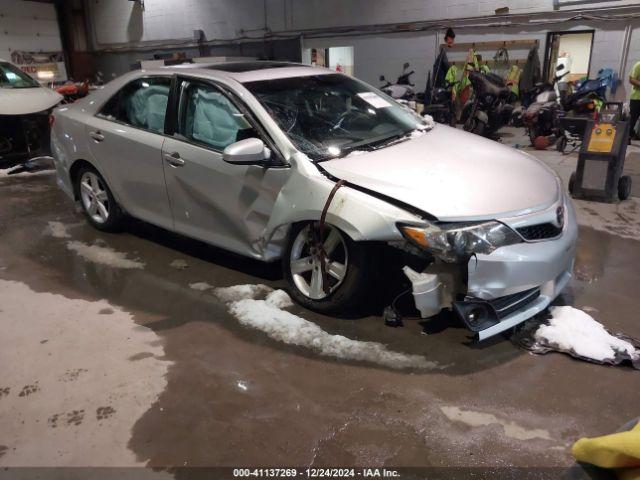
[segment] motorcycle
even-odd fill
[[[89,92],[89,83],[90,82],[86,81],[81,83],[78,82],[74,83],[70,82],[56,88],[56,92],[63,95],[62,103],[65,104],[73,103],[79,99],[85,97]]]
[[[531,144],[535,146],[535,139],[539,137],[549,137],[554,136],[560,139],[557,145],[559,151],[564,151],[567,144],[567,131],[570,136],[581,138],[582,130],[584,123],[583,119],[592,116],[605,100],[606,86],[600,79],[577,82],[575,90],[571,93],[563,89],[557,89],[558,83],[567,72],[554,78],[554,87],[546,84],[536,97],[536,101],[529,106],[523,116],[523,121],[529,135]]]
[[[510,122],[514,107],[509,102],[513,92],[505,84],[504,80],[496,75],[488,73],[488,74],[472,71],[468,77],[473,88],[474,96],[463,108],[462,117],[465,130],[482,136],[489,136]]]
[[[411,107],[415,109],[415,92],[413,87],[415,86],[410,79],[411,75],[415,73],[413,70],[406,72],[410,65],[409,63],[404,63],[402,73],[393,84],[386,80],[385,76],[381,75],[378,79],[382,82],[387,82],[379,89],[388,95],[402,103],[411,106],[412,101],[414,105]]]
[[[431,103],[425,106],[422,112],[423,115],[427,114],[431,116],[436,122],[452,126],[455,126],[456,118],[455,104],[453,99],[452,90],[459,81],[451,83],[449,82],[442,87],[433,88],[431,95]]]

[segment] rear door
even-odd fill
[[[126,211],[136,217],[166,228],[173,229],[173,221],[165,184],[162,156],[162,147],[165,140],[164,126],[171,83],[171,76],[153,76],[139,78],[128,83],[102,107],[98,114],[87,122],[86,131],[91,150],[106,178],[108,184]]]
[[[187,78],[178,80],[180,92],[174,136],[167,138],[163,146],[163,153],[166,183],[177,232],[250,256],[260,256],[259,240],[270,217],[277,196],[289,173],[289,168],[265,168],[257,166],[233,165],[223,161],[222,152],[228,145],[244,139],[254,137],[261,138],[277,157],[278,152],[242,102],[230,92],[212,83]]]

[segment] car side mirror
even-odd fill
[[[265,146],[264,142],[258,138],[249,138],[234,143],[226,147],[223,152],[223,160],[228,163],[239,165],[250,165],[269,166],[271,157],[271,150]]]

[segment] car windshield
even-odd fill
[[[0,62],[0,88],[32,88],[41,86],[36,81],[18,68],[11,64],[4,62]]]
[[[261,103],[298,149],[316,161],[320,161],[344,156],[355,151],[365,151],[381,148],[410,137],[411,131],[427,129],[428,124],[418,116],[380,92],[357,80],[342,74],[323,74],[317,75],[250,82],[243,84]]]

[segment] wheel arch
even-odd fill
[[[104,179],[116,200],[120,205],[122,207],[121,199],[119,197],[118,192],[114,191],[113,187],[107,176],[105,174],[96,164],[84,158],[79,158],[74,160],[69,168],[69,176],[73,190],[74,198],[75,200],[79,200],[79,193],[77,185],[78,174],[83,167],[88,167],[97,171]]]

